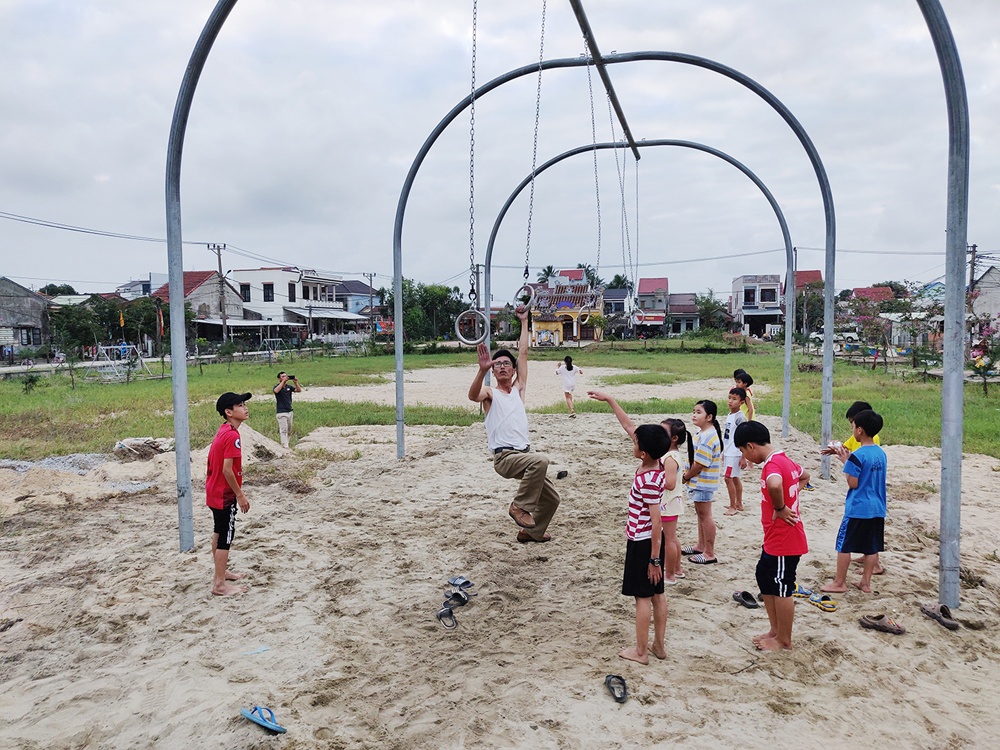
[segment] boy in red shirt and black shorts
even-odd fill
[[[212,512],[214,521],[212,544],[214,563],[213,595],[228,596],[244,593],[248,588],[234,585],[229,582],[243,578],[245,574],[227,570],[229,551],[234,537],[237,508],[244,513],[248,512],[250,504],[242,489],[242,455],[239,426],[250,417],[246,402],[252,398],[250,393],[239,394],[228,392],[221,395],[217,402],[217,411],[225,420],[214,438],[208,453],[206,485],[206,503]]]
[[[761,422],[751,421],[739,425],[735,430],[734,443],[739,448],[744,459],[755,464],[763,464],[761,474],[763,543],[761,556],[756,569],[756,576],[770,623],[769,631],[754,637],[753,642],[759,650],[771,651],[792,648],[791,636],[794,614],[794,594],[796,590],[796,570],[800,557],[808,551],[807,540],[798,512],[799,491],[809,480],[809,474],[782,452],[771,447],[768,429]]]

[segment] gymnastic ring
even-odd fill
[[[645,315],[643,311],[637,308],[637,309],[633,311],[633,318],[636,325],[642,325],[645,319]]]
[[[589,320],[593,312],[592,308],[588,304],[582,308],[578,314],[577,318],[577,322],[582,325],[585,325]]]
[[[516,311],[519,306],[524,306],[528,309],[530,309],[535,299],[536,295],[535,287],[528,284],[524,284],[516,291],[513,300],[513,305]],[[529,298],[525,302],[522,298],[526,293]]]
[[[478,309],[471,308],[462,312],[456,317],[455,326],[455,333],[460,342],[467,345],[477,345],[485,341],[489,333],[489,320],[485,313]],[[484,327],[483,333],[475,339],[469,339],[464,336],[461,330],[461,321],[471,315],[482,319]]]

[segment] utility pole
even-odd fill
[[[970,255],[970,265],[968,290],[971,295],[974,290],[975,278],[975,273],[977,250],[977,244],[973,244],[968,246],[967,250]]]
[[[369,292],[369,329],[372,342],[374,345],[375,337],[375,328],[373,320],[373,286],[372,288],[374,273],[363,273],[363,275],[368,278]]]
[[[208,245],[208,249],[217,255],[218,265],[219,287],[219,300],[222,323],[222,338],[223,342],[228,341],[227,326],[227,317],[225,297],[225,280],[223,276],[221,253],[227,246],[224,244],[217,244],[213,243]]]

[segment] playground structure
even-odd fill
[[[959,525],[961,498],[964,350],[964,278],[968,217],[969,151],[969,114],[964,79],[955,41],[939,0],[916,0],[930,32],[944,79],[949,131],[947,197],[946,276],[944,356],[944,384],[942,396],[942,459],[940,553],[940,602],[955,608],[959,603]],[[607,72],[607,63],[649,59],[671,60],[696,65],[727,76],[750,88],[775,108],[793,129],[808,153],[820,182],[826,220],[826,286],[824,318],[822,440],[827,441],[832,433],[833,315],[833,288],[835,276],[835,225],[832,196],[821,161],[804,130],[778,100],[757,83],[732,69],[696,56],[667,53],[637,53],[601,56],[580,0],[570,0],[591,54],[636,160],[639,153]],[[170,129],[166,173],[166,203],[172,348],[184,351],[182,232],[180,206],[180,170],[184,136],[194,93],[210,49],[237,0],[218,0],[196,44],[179,91]],[[422,159],[445,126],[475,98],[527,72],[539,72],[547,68],[591,65],[591,58],[542,61],[499,77],[477,90],[473,82],[473,93],[446,117],[421,148],[407,176],[398,205],[393,236],[395,307],[397,456],[405,455],[404,428],[402,297],[402,221],[409,192]],[[186,372],[182,369],[174,374],[173,387],[177,454],[178,509],[181,551],[191,550],[194,546]],[[829,464],[824,462],[823,473],[829,473]],[[488,294],[482,302],[489,306]],[[532,180],[536,172],[533,159]]]
[[[83,374],[83,380],[98,380],[104,382],[125,382],[129,380],[159,378],[150,369],[139,348],[132,344],[122,344],[118,345],[101,345],[96,347],[96,357],[89,362]]]

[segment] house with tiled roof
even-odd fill
[[[696,293],[675,293],[669,295],[668,308],[668,316],[670,324],[670,333],[677,334],[698,330],[700,326],[700,317],[696,301]]]
[[[189,304],[196,317],[203,320],[222,318],[222,307],[224,299],[226,317],[233,319],[244,319],[243,303],[238,291],[225,279],[221,286],[218,271],[211,271],[184,271],[183,276],[184,302]],[[170,298],[169,282],[158,288],[150,296],[161,301],[165,304],[169,304]]]
[[[535,290],[535,298],[532,304],[532,346],[559,346],[568,341],[600,341],[603,337],[603,330],[596,328],[589,322],[592,315],[600,314],[604,307],[603,288],[594,289],[585,277],[583,269],[561,270],[546,281],[527,284]]]
[[[883,302],[894,298],[893,290],[889,287],[881,286],[876,287],[865,287],[852,289],[852,296],[855,298],[869,300],[875,302]]]
[[[657,327],[662,326],[666,319],[668,310],[669,288],[669,282],[667,277],[648,277],[638,279],[637,294],[637,306],[641,313],[637,317],[637,323],[645,327]]]
[[[823,284],[822,270],[800,270],[795,272],[794,276],[795,280],[795,289],[796,293],[802,292],[808,284],[818,283]]]

